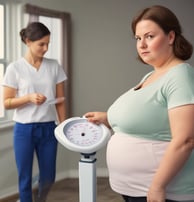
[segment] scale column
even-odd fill
[[[95,153],[91,153],[93,154],[81,154],[81,158],[79,162],[79,196],[80,202],[96,202],[96,162]]]

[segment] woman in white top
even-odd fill
[[[6,109],[14,109],[14,113],[13,120],[15,121],[14,132],[14,150],[18,174],[20,201],[23,202],[32,202],[32,178],[33,158],[34,152],[36,153],[39,167],[39,186],[35,201],[38,202],[45,202],[48,192],[55,180],[57,145],[57,141],[54,135],[54,131],[57,122],[61,122],[65,120],[66,114],[64,98],[64,82],[67,78],[63,70],[56,60],[45,58],[44,55],[48,49],[50,37],[50,32],[44,24],[37,22],[30,23],[26,28],[21,30],[20,34],[22,41],[26,44],[27,48],[25,56],[9,65],[6,71],[3,84],[4,88],[4,105]]]
[[[114,133],[107,147],[107,163],[109,171],[110,183],[113,190],[121,194],[126,202],[151,202],[194,201],[194,99],[194,68],[184,61],[191,57],[193,49],[191,44],[183,37],[179,22],[175,15],[169,9],[162,6],[152,6],[141,11],[132,21],[132,28],[136,41],[137,52],[141,61],[152,66],[154,70],[146,75],[138,85],[130,89],[116,100],[108,110],[108,112],[89,112],[85,114],[89,121],[96,123],[103,123],[112,128]]]

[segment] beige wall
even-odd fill
[[[185,1],[181,0],[125,0],[36,0],[31,1],[23,0],[20,1],[24,3],[29,2],[42,7],[64,11],[71,13],[72,21],[72,102],[73,116],[82,116],[85,112],[93,110],[102,111],[106,110],[119,95],[137,83],[142,76],[151,69],[136,60],[136,54],[135,45],[130,28],[130,22],[137,11],[146,6],[156,4],[160,4],[166,6],[175,11],[182,25],[186,37],[193,43],[194,39],[193,33],[194,33],[193,15],[194,0],[189,0]],[[0,131],[1,142],[0,140],[0,151],[3,150],[0,155],[1,160],[0,167],[0,178],[5,179],[0,181],[0,198],[4,195],[16,191],[17,181],[16,173],[11,141],[12,141],[11,130]],[[74,177],[78,176],[77,172],[79,157],[78,153],[71,152],[60,146],[58,155],[57,170],[57,179],[67,176]],[[105,156],[105,148],[97,153],[97,171],[98,175],[107,175]],[[194,57],[190,61],[194,66]],[[1,141],[5,140],[7,146]],[[36,173],[36,163],[34,172]]]

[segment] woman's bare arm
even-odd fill
[[[39,105],[43,104],[46,100],[47,99],[44,95],[40,93],[36,93],[28,94],[24,96],[20,97],[16,97],[16,94],[17,90],[13,88],[9,87],[3,87],[3,95],[4,105],[5,109],[14,109],[22,106],[23,105],[30,103],[35,103],[33,104]]]
[[[184,165],[191,153],[194,148],[194,105],[184,105],[186,106],[177,107],[169,110],[169,117],[172,136],[172,139],[165,153],[158,169],[154,177],[149,190],[147,198],[148,202],[165,202],[165,188],[181,169]]]

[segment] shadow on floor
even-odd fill
[[[69,179],[66,179],[56,183],[53,187],[48,197],[48,198],[47,202],[79,202],[79,180],[76,178],[71,179],[73,178]],[[109,183],[108,178],[97,178],[97,197],[96,201],[99,202],[123,202],[123,201],[120,195],[111,190]]]

